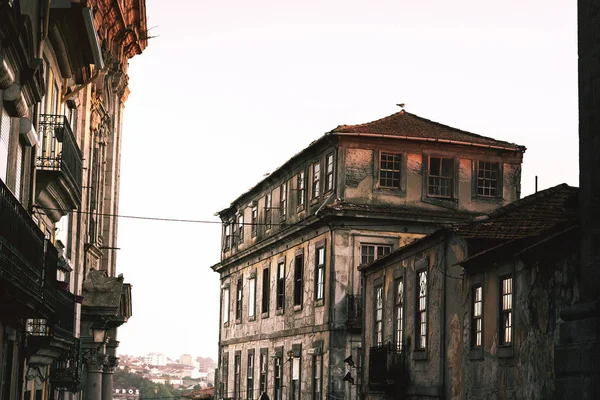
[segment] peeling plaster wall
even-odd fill
[[[471,319],[470,314],[471,295],[470,290],[472,277],[468,276],[465,282],[459,311],[449,314],[450,321],[449,378],[448,399],[551,399],[554,395],[554,348],[558,340],[558,331],[561,321],[559,316],[560,310],[576,301],[578,297],[578,285],[575,272],[578,261],[577,248],[563,242],[561,252],[547,248],[543,250],[555,254],[553,261],[527,263],[522,261],[510,264],[502,264],[485,270],[483,282],[484,303],[483,316],[483,359],[471,359],[470,334]],[[514,271],[513,285],[513,337],[512,356],[501,353],[498,344],[499,277],[508,270]],[[460,322],[461,333],[457,332],[456,321]],[[457,338],[461,340],[459,352],[456,347]],[[461,372],[457,373],[454,369],[460,364]]]
[[[519,199],[520,193],[521,157],[513,154],[500,154],[496,151],[475,150],[461,146],[443,145],[420,146],[398,142],[393,143],[364,140],[360,142],[345,140],[341,145],[339,153],[343,155],[343,186],[341,190],[343,198],[348,202],[369,203],[377,203],[400,206],[411,206],[434,210],[444,208],[429,202],[424,194],[423,159],[429,155],[451,157],[457,160],[455,178],[457,182],[454,197],[458,205],[452,207],[461,210],[477,212],[487,212]],[[502,166],[502,194],[496,199],[482,199],[475,196],[473,174],[477,160],[500,162]],[[380,188],[378,184],[380,151],[399,152],[403,154],[402,169],[402,190]]]

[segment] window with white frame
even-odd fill
[[[256,278],[252,276],[249,280],[249,289],[248,310],[248,315],[249,317],[253,317],[255,316],[256,308]]]
[[[316,248],[315,271],[315,300],[324,300],[324,291],[325,269],[325,247],[324,246]]]
[[[223,289],[223,296],[222,313],[223,323],[228,323],[229,321],[229,311],[230,295],[230,291],[229,287],[227,287]]]
[[[280,216],[282,220],[285,220],[287,215],[287,183],[283,183],[280,187]]]
[[[374,331],[374,340],[376,346],[381,346],[383,343],[383,286],[380,285],[375,287],[375,294]]]
[[[333,153],[331,153],[326,156],[326,164],[325,185],[325,191],[328,192],[332,190],[333,190],[334,170]]]
[[[425,349],[427,344],[427,271],[420,271],[418,274],[418,282],[417,301],[418,307],[416,328],[417,332],[417,349]]]
[[[403,338],[403,325],[404,309],[403,305],[404,291],[403,279],[397,279],[395,282],[395,320],[394,329],[395,331],[394,338],[397,350],[402,350]]]
[[[513,278],[509,276],[501,279],[501,288],[500,321],[500,332],[499,336],[501,345],[510,345],[512,342],[512,328],[513,290]]]
[[[312,164],[313,181],[312,179],[312,198],[314,199],[319,197],[320,193],[320,162],[316,162]]]
[[[482,316],[483,311],[482,304],[483,300],[482,291],[482,287],[483,286],[479,285],[472,288],[472,311],[471,338],[471,347],[476,348],[482,345]]]
[[[305,173],[306,172],[302,171],[297,175],[297,189],[296,193],[297,197],[297,205],[298,211],[300,211],[304,209],[305,200],[306,196],[305,183]]]

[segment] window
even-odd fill
[[[487,197],[499,197],[499,163],[495,162],[477,161],[477,195]]]
[[[228,288],[223,289],[223,318],[223,323],[228,323],[229,321],[229,303],[230,299],[229,298],[230,294],[229,290],[231,290],[227,287]]]
[[[249,350],[248,349],[247,368],[247,381],[246,390],[247,388],[246,399],[249,400],[253,400],[254,386],[254,358],[255,354],[253,349]]]
[[[387,245],[361,245],[361,265],[372,263],[371,262],[388,254],[391,252],[391,246]]]
[[[277,288],[276,286],[277,294],[277,301],[276,308],[283,311],[285,303],[285,261],[278,262],[277,271]]]
[[[302,305],[303,297],[303,254],[297,254],[294,260],[294,306]]]
[[[325,191],[327,192],[333,190],[333,174],[334,170],[333,157],[333,153],[326,155],[326,166],[325,187]]]
[[[270,296],[270,274],[269,267],[265,267],[263,270],[262,281],[262,305],[261,310],[263,314],[269,312]]]
[[[396,298],[395,305],[395,322],[394,327],[395,331],[394,338],[397,350],[399,351],[402,350],[403,338],[403,308],[404,288],[402,279],[398,279],[395,283],[396,292],[395,294]]]
[[[274,361],[274,400],[282,400],[282,358],[279,354]]]
[[[512,296],[513,292],[512,277],[506,277],[501,280],[502,294],[501,298],[500,311],[500,340],[500,345],[510,345],[512,342]]]
[[[15,182],[15,187],[14,194],[17,200],[21,201],[21,188],[23,176],[23,166],[24,150],[23,145],[21,141],[17,141],[16,165]]]
[[[265,196],[265,221],[266,229],[270,229],[272,225],[272,194],[270,193]]]
[[[243,279],[241,278],[237,280],[236,293],[236,320],[241,320],[242,316],[243,294]]]
[[[482,298],[482,286],[477,286],[472,289],[472,314],[471,337],[471,348],[480,347],[482,344]]]
[[[301,370],[300,372],[301,360],[300,355],[302,351],[298,349],[293,351],[294,354],[291,360],[291,381],[290,400],[301,400],[301,389],[300,378]]]
[[[225,240],[224,249],[226,250],[230,248],[231,246],[231,230],[230,232],[231,227],[228,221],[224,226],[224,232]]]
[[[305,173],[306,172],[302,171],[297,175],[297,203],[298,211],[300,211],[304,209],[304,204],[306,195],[305,192]]]
[[[375,311],[374,315],[375,319],[374,330],[374,339],[376,346],[381,346],[383,343],[383,286],[376,286],[375,289]]]
[[[401,189],[401,153],[396,153],[380,152],[379,186],[382,188],[386,188]]]
[[[325,247],[319,247],[316,251],[316,256],[315,279],[315,299],[320,300],[324,299],[324,288],[325,266]]]
[[[248,316],[251,318],[255,317],[256,303],[256,278],[252,276],[249,280],[249,289],[248,310]]]
[[[260,355],[259,366],[259,391],[262,395],[262,393],[267,391],[267,383],[268,361],[268,349],[261,349]]]
[[[417,349],[425,349],[427,342],[427,271],[422,271],[418,273],[418,285],[417,300],[418,308],[416,328],[417,332],[416,336],[417,338]]]
[[[319,197],[320,193],[320,164],[319,162],[315,162],[312,166],[313,177],[312,186],[312,198],[314,199]]]
[[[239,351],[237,351],[234,356],[234,400],[241,400],[241,355]]]
[[[287,210],[287,183],[283,183],[280,187],[280,215],[282,220],[286,220]]]
[[[321,354],[313,355],[313,368],[312,385],[313,391],[312,389],[313,394],[312,399],[315,400],[322,400],[322,367],[323,359]]]
[[[428,186],[428,195],[433,197],[452,198],[453,194],[454,168],[454,159],[450,158],[429,157]]]
[[[221,394],[223,398],[225,398],[229,397],[228,388],[228,366],[229,356],[227,352],[224,352],[223,355],[221,369],[222,369],[221,376]]]
[[[239,244],[243,243],[244,239],[244,216],[245,215],[241,214],[237,216],[238,232],[238,238],[237,243]]]
[[[251,227],[251,236],[254,237],[257,235],[257,226],[258,214],[258,210],[257,206],[255,206],[252,208]]]
[[[238,243],[237,224],[234,219],[231,225],[232,226],[232,230],[231,243],[232,247],[237,247]]]

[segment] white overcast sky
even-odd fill
[[[217,221],[214,213],[228,206],[230,202],[315,139],[340,124],[365,123],[399,111],[395,104],[405,102],[407,111],[444,124],[526,146],[522,179],[523,197],[534,192],[534,177],[538,174],[540,190],[563,182],[578,186],[577,57],[576,2],[568,0],[397,0],[393,1],[315,0],[192,0],[182,1],[146,0],[151,38],[146,52],[130,61],[130,95],[126,105],[123,138],[120,214]],[[133,286],[133,317],[120,330],[120,353],[140,355],[157,350],[175,358],[184,353],[216,357],[218,340],[219,276],[210,269],[220,258],[220,224],[173,223],[120,219],[118,269]]]

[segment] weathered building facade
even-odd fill
[[[467,220],[517,200],[520,194],[520,175],[523,147],[470,133],[433,122],[403,111],[367,124],[338,127],[315,141],[219,213],[223,222],[222,261],[211,268],[220,274],[221,292],[218,398],[256,399],[265,391],[274,399],[358,398],[361,386],[348,382],[345,360],[350,354],[358,361],[361,355],[363,302],[358,266],[368,263],[436,230],[440,225]]]
[[[363,391],[366,399],[477,399],[488,398],[549,399],[555,397],[554,347],[559,344],[560,311],[580,301],[580,280],[576,272],[579,259],[578,244],[578,190],[563,184],[532,195],[471,222],[444,228],[362,268],[365,298]]]
[[[116,275],[116,249],[121,129],[124,103],[127,98],[127,62],[146,47],[147,36],[144,0],[105,1],[101,0],[72,1],[2,0],[0,4],[0,293],[0,398],[4,400],[80,397],[85,381],[89,384],[82,396],[92,399],[112,399],[111,374],[116,362],[116,328],[131,315],[131,287]],[[99,285],[112,289],[112,299],[104,301],[97,295]],[[94,343],[92,331],[108,331],[106,342]]]

